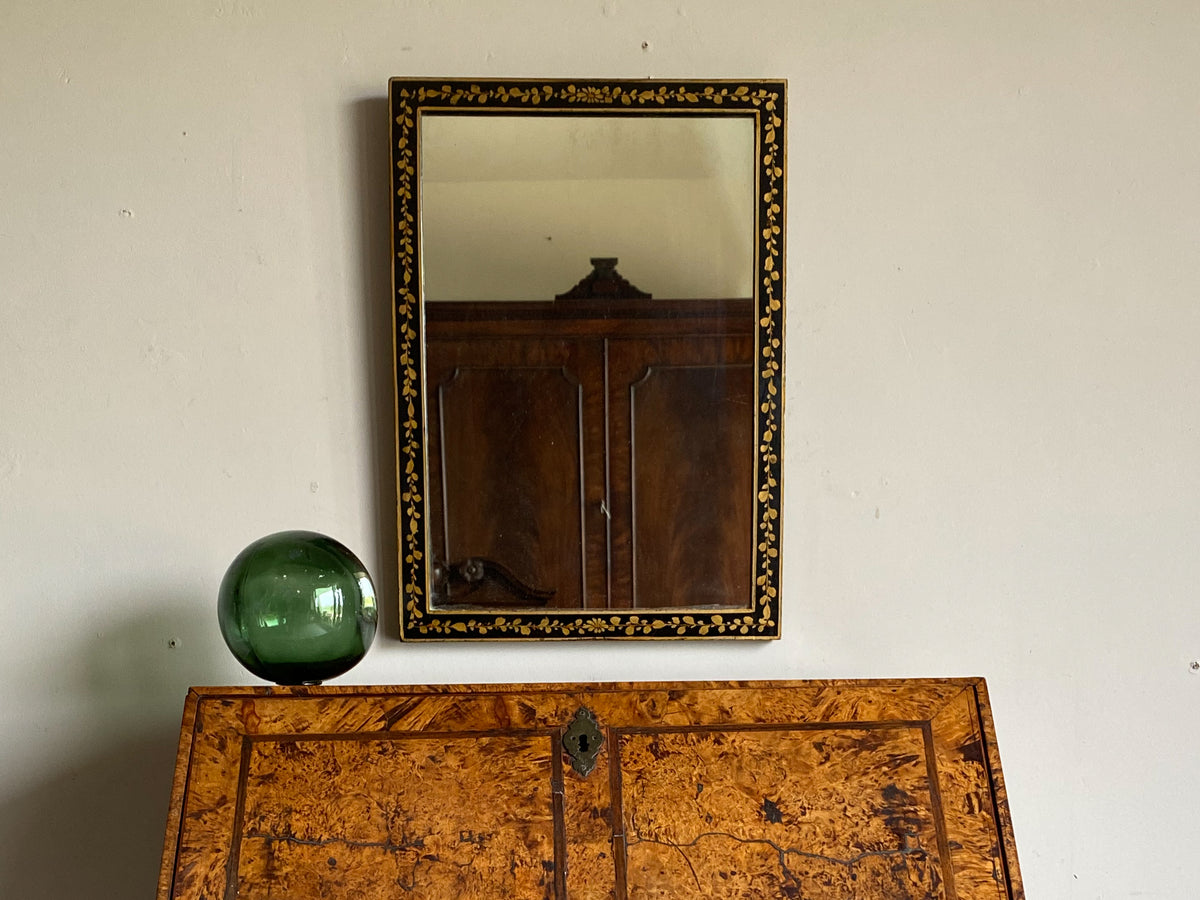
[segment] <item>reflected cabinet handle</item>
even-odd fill
[[[442,605],[473,605],[472,595],[486,585],[498,585],[513,595],[511,600],[490,598],[486,601],[488,606],[545,606],[554,596],[557,591],[539,589],[525,583],[509,569],[496,561],[481,557],[470,557],[456,562],[434,561],[433,574],[434,588]]]

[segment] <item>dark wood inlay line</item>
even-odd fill
[[[542,737],[553,734],[555,730],[548,728],[519,730],[504,730],[498,729],[463,731],[380,731],[345,733],[278,733],[245,735],[252,742],[271,742],[275,743],[309,741],[337,741],[350,742],[422,740],[466,740],[484,738],[511,738],[518,739]]]
[[[933,739],[932,722],[925,722],[922,728],[922,736],[925,753],[930,797],[945,892],[945,900],[957,900],[953,863],[950,853],[949,842],[945,826],[943,807]]]
[[[602,392],[603,440],[603,499],[606,510],[610,510],[613,499],[611,467],[611,427],[610,390],[610,341],[606,338],[601,342],[602,365]],[[604,559],[606,576],[605,589],[606,608],[613,609],[613,563],[612,544],[613,538],[611,516],[606,513],[604,522],[605,536],[605,546]]]
[[[558,900],[567,900],[566,882],[567,866],[567,835],[564,805],[564,774],[562,760],[563,754],[561,740],[564,729],[559,728],[550,735],[551,780],[553,816],[554,864],[554,897]]]
[[[239,891],[238,874],[241,845],[244,827],[245,801],[251,752],[251,741],[243,735],[240,758],[232,834],[229,855],[226,865],[226,881],[225,900],[236,900]]]
[[[613,729],[618,735],[688,733],[741,732],[839,731],[879,730],[896,729],[921,729],[929,724],[929,720],[882,720],[861,722],[824,722],[772,723],[737,723],[706,725],[655,726],[621,726]]]
[[[609,756],[610,800],[610,813],[612,836],[612,853],[614,865],[614,892],[615,900],[628,900],[627,873],[627,852],[623,800],[622,766],[620,752],[620,731],[606,726],[605,733]]]
[[[1017,871],[1009,857],[1006,837],[1011,837],[1011,832],[1003,828],[1000,817],[1001,801],[997,794],[997,782],[992,763],[992,758],[997,749],[989,744],[988,737],[981,718],[978,685],[972,685],[970,689],[972,693],[971,713],[972,721],[978,734],[983,762],[987,776],[988,791],[991,802],[992,812],[991,816],[1003,873]],[[1010,900],[1016,900],[1011,879],[1003,876],[1004,894]]]

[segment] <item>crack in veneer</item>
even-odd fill
[[[319,847],[337,845],[355,848],[380,849],[390,853],[411,852],[419,852],[425,849],[424,840],[420,839],[412,843],[396,843],[389,841],[361,841],[338,837],[307,839],[289,835],[278,835],[252,831],[245,834],[244,838],[262,840],[268,843],[285,843],[298,845]],[[478,860],[472,859],[465,862],[443,859],[437,855],[427,853],[413,860],[410,880],[406,883],[398,878],[393,883],[407,893],[412,893],[417,888],[417,870],[422,863],[438,863],[452,866],[458,870],[472,869]],[[460,838],[460,842],[478,844],[483,835],[474,836],[470,839]],[[549,871],[553,871],[553,862],[542,861],[542,866]]]
[[[635,836],[625,843],[626,849],[644,843],[668,847],[680,853],[688,867],[697,886],[701,887],[698,875],[684,848],[693,848],[703,839],[712,837],[729,839],[741,844],[759,844],[768,846],[776,852],[782,873],[798,885],[799,880],[794,872],[787,866],[787,857],[792,855],[808,859],[844,866],[852,872],[857,864],[869,858],[910,857],[927,860],[929,854],[918,843],[911,847],[904,847],[888,850],[865,851],[851,857],[836,857],[792,847],[784,847],[767,838],[745,838],[728,832],[713,831],[701,833],[687,843]]]
[[[334,844],[358,848],[382,849],[389,852],[410,851],[419,851],[425,849],[423,843],[399,844],[388,841],[360,841],[339,837],[308,839],[287,835],[277,835],[258,832],[246,832],[244,838],[263,840],[269,842],[281,842],[309,846],[325,846]]]

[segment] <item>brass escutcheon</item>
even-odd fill
[[[586,777],[594,769],[604,738],[593,713],[585,707],[580,707],[563,734],[561,741],[563,747],[570,759],[572,767],[579,775]]]

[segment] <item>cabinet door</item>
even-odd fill
[[[1023,895],[983,680],[951,679],[911,681],[256,689],[193,690],[186,704],[158,900],[286,900],[485,897],[558,900],[803,897],[812,900],[1019,900]],[[594,757],[592,768],[580,764],[582,746]]]
[[[631,596],[634,608],[750,606],[753,570],[754,384],[751,337],[687,337],[609,341],[610,478],[613,511],[612,578],[614,596]]]
[[[604,605],[607,591],[604,551],[606,521],[600,510],[603,485],[603,370],[599,344],[568,340],[522,338],[518,340],[428,340],[427,349],[429,541],[435,564],[453,575],[433,605],[457,604],[488,607],[538,605],[521,587],[554,593],[545,606],[565,608]],[[473,559],[474,573],[463,569]]]

